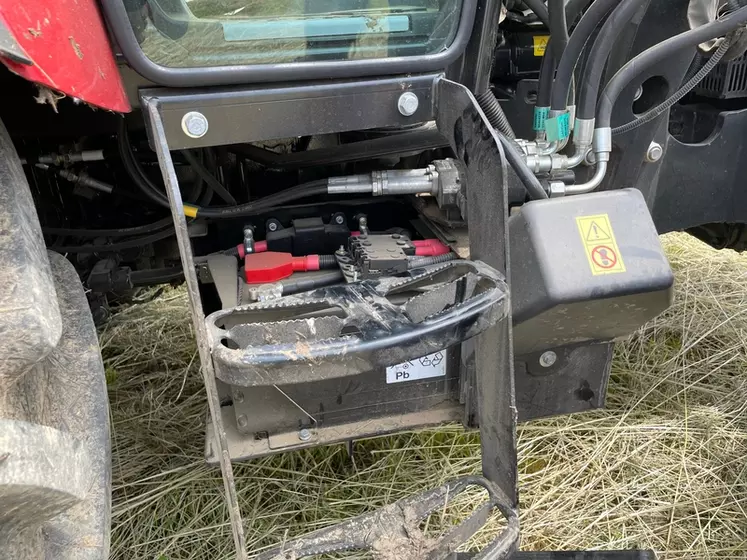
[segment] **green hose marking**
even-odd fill
[[[570,134],[570,116],[567,112],[555,117],[546,119],[545,124],[545,128],[547,140],[551,141],[560,141],[566,139]]]
[[[545,123],[549,113],[550,109],[549,107],[535,107],[534,111],[533,126],[533,131],[541,131],[545,130]]]

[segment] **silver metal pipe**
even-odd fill
[[[573,155],[567,157],[567,165],[566,169],[570,169],[576,167],[584,162],[586,155],[591,148],[591,144],[585,145],[575,145],[575,146]]]
[[[590,180],[585,183],[574,185],[566,185],[564,194],[567,196],[588,193],[596,189],[601,183],[606,175],[607,167],[607,161],[598,161],[597,164],[595,174]]]
[[[539,155],[548,156],[554,154],[561,149],[559,141],[554,141],[550,142],[547,142],[543,145],[538,143],[537,150]]]

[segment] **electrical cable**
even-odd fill
[[[456,259],[457,255],[454,253],[441,254],[443,255],[422,257],[418,256],[414,257],[409,257],[408,260],[407,266],[409,270],[416,268],[424,267],[451,261]]]
[[[551,109],[557,111],[565,111],[575,68],[587,42],[603,18],[618,4],[620,0],[594,0],[581,18],[571,34],[568,44],[559,61],[555,79],[552,87],[551,102]]]
[[[680,87],[679,90],[662,103],[631,122],[612,129],[612,135],[622,134],[633,130],[655,119],[673,106],[702,81],[713,69],[718,64],[730,47],[731,43],[730,38],[726,37],[721,43],[716,51],[705,64]]]
[[[152,223],[138,226],[122,228],[104,229],[83,229],[50,227],[42,226],[42,230],[44,234],[52,235],[71,236],[82,238],[109,237],[125,237],[149,233],[160,230],[173,224],[172,217],[167,217]]]
[[[237,205],[237,201],[215,176],[209,172],[207,168],[188,150],[182,150],[181,154],[187,162],[194,170],[202,180],[204,180],[221,199],[228,204],[233,205]]]
[[[589,56],[580,79],[579,98],[576,115],[578,119],[589,120],[594,118],[596,107],[597,99],[607,61],[618,38],[637,12],[649,0],[622,0],[618,6],[612,12],[603,25],[589,51]]]
[[[610,126],[612,111],[615,103],[623,89],[633,80],[654,65],[684,49],[697,47],[701,43],[724,35],[746,24],[747,20],[747,7],[731,13],[718,20],[679,34],[651,47],[628,62],[614,75],[605,88],[600,98],[597,120],[597,128],[605,128]]]
[[[288,295],[296,293],[308,291],[340,282],[344,279],[342,272],[338,269],[322,273],[295,273],[288,279],[278,281],[282,288],[282,295]],[[306,277],[311,275],[311,279]]]
[[[196,202],[200,200],[200,197],[203,191],[203,187],[205,183],[204,179],[200,175],[199,174],[194,182],[192,189],[185,199],[189,202]],[[200,163],[204,157],[202,151],[200,151]]]
[[[69,246],[52,246],[48,248],[61,254],[68,253],[87,253],[110,252],[116,252],[141,247],[173,236],[176,233],[173,226],[161,231],[150,235],[110,244],[91,245]]]
[[[130,272],[130,280],[132,284],[136,286],[161,284],[183,279],[183,271],[181,267],[167,267],[133,271]]]

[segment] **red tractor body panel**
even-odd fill
[[[22,50],[31,64],[25,64],[10,57],[1,57],[2,62],[13,72],[31,81],[38,83],[95,106],[119,112],[128,112],[131,108],[123,87],[102,16],[94,0],[0,0],[0,19],[11,36]]]

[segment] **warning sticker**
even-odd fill
[[[538,35],[533,37],[533,53],[535,57],[539,57],[544,56],[546,49],[550,36],[546,35],[542,36]]]
[[[609,218],[607,214],[599,214],[601,215],[577,217],[576,219],[586,255],[593,275],[622,273],[626,271],[620,251],[615,238]]]

